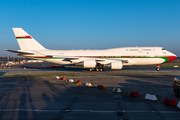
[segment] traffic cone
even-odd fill
[[[74,79],[70,79],[67,81],[71,82],[74,82]]]
[[[60,79],[60,77],[58,76],[55,77],[56,79]]]
[[[163,103],[169,105],[177,105],[178,103],[176,99],[172,99],[168,98],[170,99],[166,98],[165,98]]]
[[[122,92],[120,88],[117,88],[117,93],[118,93]]]
[[[114,87],[113,92],[113,93],[117,93],[121,92],[121,89],[116,87]]]
[[[80,83],[82,82],[78,80],[77,82],[76,80],[76,85],[82,84]]]
[[[115,87],[114,86],[113,93],[117,93],[117,88]]]
[[[92,87],[92,83],[88,82],[86,82],[85,86]]]
[[[130,94],[130,96],[135,97],[139,97],[140,96],[138,92],[134,91],[136,92],[131,91]]]
[[[98,89],[105,89],[107,88],[103,85],[98,85],[98,87],[97,85]]]
[[[66,80],[65,77],[62,77],[61,80]]]
[[[157,99],[156,95],[146,94],[145,99],[149,100],[156,101]]]
[[[180,100],[177,105],[177,106],[180,110]]]

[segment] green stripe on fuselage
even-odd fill
[[[166,60],[162,63],[165,63],[169,61],[169,58],[168,57],[89,57],[92,58],[97,58],[101,59],[102,58],[102,59],[109,58],[107,59],[120,58],[135,58],[133,59],[140,58],[160,58]],[[55,57],[46,58],[44,57],[45,58],[37,57],[30,57],[28,58],[42,59],[63,59],[65,58]],[[80,58],[83,57],[82,55]],[[86,57],[85,55],[84,57]],[[88,57],[87,56],[87,58],[88,58]]]
[[[169,61],[169,58],[167,57],[93,57],[96,58],[110,58],[108,59],[115,58],[161,58],[165,60],[163,63],[165,63]]]

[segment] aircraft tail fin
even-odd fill
[[[45,48],[33,38],[21,28],[12,28],[13,30],[19,45],[20,49],[24,51],[31,50],[46,50],[46,48]]]

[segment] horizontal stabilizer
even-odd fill
[[[28,51],[27,53],[26,51],[14,50],[5,49],[3,50],[15,53],[24,54],[34,55],[34,53]]]

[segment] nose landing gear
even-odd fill
[[[161,70],[160,69],[161,64],[158,64],[156,68],[157,71]]]

